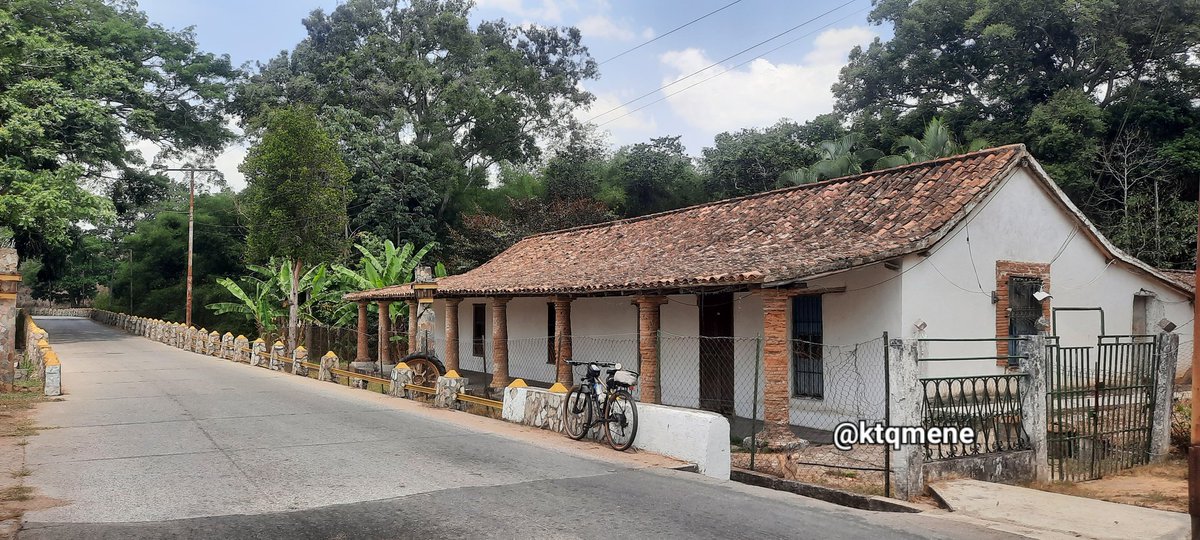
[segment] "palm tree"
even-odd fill
[[[863,135],[856,133],[850,133],[836,140],[828,140],[820,143],[821,160],[808,167],[786,172],[780,178],[780,185],[797,185],[810,183],[825,179],[834,178],[862,173],[866,163],[877,161],[884,153],[874,148],[863,146]]]
[[[875,162],[876,168],[887,168],[953,156],[986,148],[989,144],[985,139],[975,139],[966,145],[958,143],[953,133],[941,118],[935,117],[927,125],[921,139],[906,135],[899,138],[894,148],[897,154],[882,157]]]

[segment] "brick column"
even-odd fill
[[[389,314],[390,302],[381,300],[377,302],[379,319],[378,324],[379,335],[378,360],[382,370],[384,365],[391,364],[390,353],[390,344],[389,340],[390,334],[390,319]]]
[[[407,353],[410,354],[417,352],[418,348],[418,317],[419,305],[417,299],[414,298],[407,301],[408,315],[408,319],[407,342],[408,342]]]
[[[760,293],[763,301],[763,339],[764,389],[763,393],[764,415],[764,436],[768,439],[785,439],[790,437],[789,422],[789,370],[790,362],[788,342],[787,314],[788,296],[785,291],[762,289]]]
[[[355,361],[360,362],[369,362],[368,327],[368,302],[364,301],[358,301],[358,308],[357,343],[357,348]]]
[[[573,382],[573,375],[571,367],[566,361],[572,358],[573,354],[571,337],[572,333],[571,320],[571,297],[560,296],[554,298],[555,320],[555,329],[554,350],[557,372],[556,382],[570,388]]]
[[[445,337],[446,341],[445,354],[445,366],[448,371],[459,369],[459,341],[458,343],[459,321],[458,314],[461,301],[459,298],[448,298],[445,302]]]
[[[640,401],[648,403],[660,403],[659,360],[658,342],[661,318],[660,306],[668,301],[664,296],[638,296],[635,300],[638,307],[639,341],[639,352],[640,364],[639,371]]]
[[[493,297],[492,311],[493,371],[493,377],[490,385],[492,388],[503,389],[509,384],[508,363],[508,345],[506,305],[511,298],[507,297]]]

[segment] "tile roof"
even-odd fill
[[[1178,270],[1160,269],[1161,272],[1173,280],[1190,289],[1194,288],[1195,280],[1195,270]]]
[[[467,272],[438,279],[438,296],[577,294],[779,282],[809,277],[876,262],[928,248],[979,203],[1027,154],[1023,145],[1010,145],[953,157],[866,173],[649,215],[527,237],[481,266]],[[349,300],[390,298],[412,295],[412,291],[399,286],[349,294]]]

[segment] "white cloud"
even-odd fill
[[[558,0],[543,0],[539,3],[531,2],[527,4],[525,0],[476,0],[477,8],[486,9],[491,9],[542,22],[556,23],[562,20],[562,9]]]
[[[714,67],[667,88],[664,93],[680,92],[666,99],[672,110],[689,124],[713,134],[746,127],[771,125],[783,116],[802,121],[831,110],[834,102],[830,87],[835,82],[851,48],[856,45],[869,43],[876,35],[869,28],[857,26],[825,31],[815,38],[812,49],[799,64],[776,63],[760,58],[686,91],[679,92],[684,88],[719,73],[728,67]],[[714,63],[702,50],[690,48],[663,54],[659,59],[672,72],[664,80],[665,86]]]
[[[580,21],[576,25],[580,30],[584,37],[589,37],[620,41],[631,41],[640,36],[643,40],[652,38],[654,34],[654,29],[647,27],[640,32],[635,31],[628,20],[616,21],[605,15],[596,14],[586,17]]]
[[[657,120],[643,112],[631,112],[631,107],[621,105],[626,100],[613,93],[596,92],[596,100],[586,109],[577,109],[574,114],[576,118],[583,123],[596,118],[592,123],[598,124],[613,120],[600,128],[611,133],[618,144],[626,144],[644,139],[646,135],[653,134],[658,128]]]

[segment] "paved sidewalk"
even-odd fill
[[[1190,523],[1188,515],[1184,514],[1071,496],[1014,486],[971,480],[950,480],[929,486],[951,511],[987,521],[1009,525],[1022,529],[1044,531],[1042,538],[1085,538],[1123,540],[1134,539],[1178,539],[1188,537]]]

